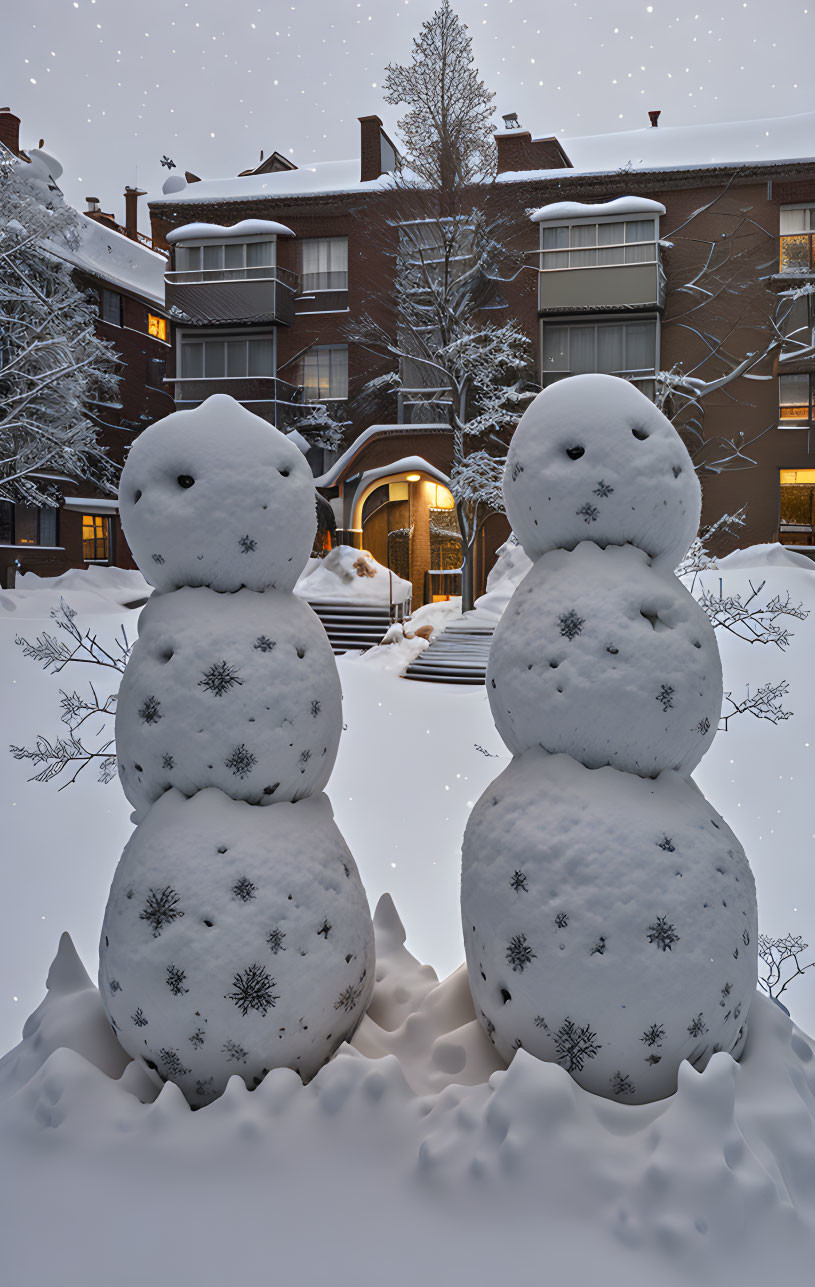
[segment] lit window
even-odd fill
[[[787,422],[809,424],[811,417],[811,395],[810,376],[806,374],[788,374],[779,377],[779,417],[782,422]]]
[[[657,255],[657,226],[654,218],[603,222],[565,226],[543,226],[541,242],[541,269],[545,271],[642,263],[655,263]]]
[[[347,290],[348,284],[348,241],[346,237],[335,238],[312,238],[303,240],[300,244],[301,256],[301,289],[303,293],[316,291]]]
[[[342,400],[348,397],[348,350],[346,345],[324,345],[311,347],[302,357],[302,382],[305,402],[320,402],[328,400]]]
[[[815,207],[811,206],[783,208],[780,213],[780,244],[779,267],[780,271],[810,271],[815,265]]]
[[[780,474],[780,536],[782,543],[812,545],[815,541],[815,469],[781,469]]]
[[[116,292],[105,289],[101,289],[100,314],[103,321],[116,326],[122,327],[122,296]]]
[[[148,313],[148,334],[162,341],[167,342],[167,322],[165,318]]]
[[[27,545],[45,547],[55,547],[57,543],[57,510],[53,507],[45,507],[41,508],[7,501],[0,501],[0,545]]]
[[[96,515],[82,515],[83,560],[88,561],[109,561],[109,520],[106,516]]]

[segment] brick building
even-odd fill
[[[116,405],[95,409],[99,440],[114,461],[122,464],[127,447],[141,428],[174,410],[164,381],[170,338],[164,303],[165,255],[155,252],[136,228],[138,191],[130,189],[125,193],[126,223],[124,227],[102,211],[96,198],[88,198],[88,211],[81,215],[80,241],[75,248],[54,244],[51,251],[71,265],[73,278],[78,288],[93,295],[98,303],[97,334],[113,343],[121,362],[121,378]],[[119,524],[116,502],[81,480],[64,477],[58,480],[64,499],[58,511],[0,502],[0,585],[10,585],[18,572],[33,571],[41,575],[57,575],[72,567],[112,563],[132,568],[133,563]],[[30,163],[29,154],[21,149],[19,139],[20,120],[7,108],[0,110],[0,146],[8,153]],[[31,149],[31,155],[46,159],[45,154]]]

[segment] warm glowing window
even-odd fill
[[[165,318],[148,313],[148,334],[162,341],[167,342],[167,322]]]
[[[811,545],[815,540],[815,469],[781,469],[780,474],[780,534],[782,542],[790,544],[802,544]]]
[[[809,206],[783,208],[780,213],[780,248],[779,265],[780,271],[810,270],[815,264],[815,207]]]
[[[305,402],[321,402],[327,400],[342,400],[348,397],[348,350],[346,345],[317,345],[307,350],[302,356],[302,378],[303,394]]]
[[[431,508],[450,510],[455,508],[455,502],[453,497],[449,490],[443,485],[439,484],[428,484],[433,490],[430,499]]]
[[[99,515],[82,515],[83,559],[87,561],[107,561],[109,557],[109,518]]]
[[[783,375],[779,377],[779,414],[781,422],[787,422],[809,424],[811,416],[811,387],[809,373]]]

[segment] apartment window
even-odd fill
[[[623,376],[636,380],[646,393],[652,394],[656,360],[656,319],[619,322],[553,324],[545,323],[542,328],[542,368],[541,383],[545,386],[571,375],[598,372]]]
[[[815,206],[786,207],[780,211],[780,243],[779,266],[780,271],[815,271]]]
[[[185,244],[178,245],[175,250],[176,281],[199,282],[261,278],[273,276],[276,262],[276,240],[271,240],[244,242],[230,241],[221,244],[211,243],[198,246]]]
[[[308,402],[320,402],[328,400],[342,400],[348,397],[348,351],[346,345],[323,345],[311,347],[302,357],[302,381],[304,400]]]
[[[0,504],[0,545],[23,545],[53,547],[57,545],[57,511],[55,507],[46,507],[40,508],[2,500]]]
[[[87,561],[109,561],[109,550],[110,546],[109,535],[110,521],[108,517],[100,515],[83,515],[82,521],[83,559]]]
[[[274,340],[272,336],[238,336],[225,338],[182,339],[180,349],[180,379],[210,379],[264,377],[274,376]]]
[[[812,545],[815,541],[815,469],[781,469],[780,474],[780,536],[782,543]]]
[[[148,334],[164,342],[167,342],[167,320],[162,317],[148,313],[147,318],[147,326]]]
[[[779,376],[779,417],[782,424],[798,424],[809,425],[812,418],[812,397],[811,376],[807,374],[788,374]]]
[[[348,290],[348,237],[304,239],[300,244],[301,256],[301,293]]]
[[[647,263],[655,263],[657,256],[657,224],[654,218],[622,220],[563,226],[542,226],[540,266],[542,271]]]
[[[100,311],[101,319],[110,324],[122,327],[122,296],[116,292],[103,288],[101,292]]]

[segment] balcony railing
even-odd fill
[[[194,323],[202,325],[262,322],[290,325],[294,317],[294,302],[298,289],[298,275],[279,267],[228,269],[169,272],[165,274],[165,295],[167,308],[176,308]]]
[[[303,406],[302,389],[274,376],[192,377],[178,376],[165,382],[172,387],[175,404],[182,409],[188,409],[199,404],[214,394],[227,393],[265,418],[270,418],[276,423],[279,415],[289,408]]]

